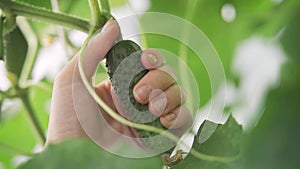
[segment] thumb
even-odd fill
[[[101,31],[93,37],[91,39],[88,44],[83,56],[83,62],[82,60],[84,70],[89,80],[92,77],[95,72],[98,65],[104,58],[107,53],[112,46],[115,40],[117,39],[119,31],[119,27],[115,20],[111,19],[105,24],[105,25]]]

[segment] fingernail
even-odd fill
[[[149,61],[151,65],[157,65],[158,64],[158,60],[156,56],[154,54],[150,53],[147,54],[148,61]]]
[[[142,85],[141,87],[136,90],[135,89],[134,95],[138,98],[143,101],[147,101],[149,96],[150,91],[151,93],[151,89],[150,87],[146,85]]]
[[[164,111],[166,107],[167,103],[167,99],[163,96],[157,96],[159,97],[154,99],[156,100],[152,100],[151,103],[151,108],[157,116],[160,116]]]
[[[170,114],[169,114],[164,117],[167,122],[172,122],[176,117],[176,115],[172,113]]]
[[[111,28],[114,24],[114,20],[113,19],[109,19],[102,29],[101,32],[105,32]]]

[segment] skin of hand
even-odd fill
[[[176,83],[176,73],[169,66],[165,64],[163,56],[155,50],[151,49],[146,49],[141,56],[141,61],[145,68],[150,70],[135,86],[133,91],[135,99],[141,103],[148,103],[150,112],[159,117],[161,122],[165,127],[173,129],[178,136],[182,135],[184,131],[192,125],[192,115],[183,105],[185,101],[185,95],[183,91]],[[77,117],[74,106],[72,90],[72,82],[73,76],[81,76],[78,74],[74,74],[79,55],[78,53],[72,60],[68,62],[55,78],[52,97],[49,123],[48,125],[47,140],[46,144],[59,142],[71,138],[89,138],[81,126]],[[84,54],[83,65],[85,71],[88,78],[91,79],[98,65],[104,58],[106,54],[112,46],[117,37],[119,32],[119,28],[116,22],[111,19],[106,24],[102,30],[91,39]],[[118,113],[122,114],[122,108],[117,100],[109,80],[106,80],[94,87],[96,93],[102,99],[114,110]],[[134,128],[123,125],[115,120],[102,110],[102,115],[111,127],[120,133],[132,137],[138,136]],[[115,138],[102,138],[107,140],[107,142],[113,142]],[[103,133],[103,135],[108,135],[111,133]]]

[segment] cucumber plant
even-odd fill
[[[39,123],[28,98],[28,92],[31,85],[24,85],[28,80],[34,64],[36,56],[30,56],[27,52],[30,45],[26,40],[24,35],[25,31],[19,28],[20,26],[17,21],[17,17],[22,16],[28,19],[33,19],[46,22],[47,23],[59,25],[88,33],[88,36],[81,49],[81,57],[79,63],[80,72],[84,83],[91,93],[92,89],[86,78],[82,68],[82,54],[86,47],[88,42],[97,30],[101,29],[108,19],[112,17],[110,10],[109,4],[107,0],[88,0],[91,14],[90,20],[86,20],[63,13],[54,12],[46,8],[43,8],[33,4],[24,3],[23,1],[5,0],[0,0],[1,16],[0,30],[1,32],[0,57],[6,64],[10,80],[13,85],[9,93],[5,95],[1,93],[1,100],[8,98],[20,98],[22,101],[27,111],[39,137],[42,143],[46,142],[42,127]],[[155,135],[161,134],[163,138],[156,140],[151,140],[145,144],[154,149],[158,146],[165,147],[177,141],[180,145],[179,139],[170,132],[166,132],[164,128],[156,118],[153,122],[146,105],[142,105],[135,102],[131,90],[128,94],[123,92],[127,90],[121,90],[125,79],[134,79],[130,83],[129,87],[132,91],[134,85],[147,73],[147,70],[143,70],[134,77],[114,78],[113,74],[117,69],[118,65],[129,55],[133,55],[136,62],[134,64],[136,70],[142,67],[140,60],[141,48],[132,41],[125,40],[119,42],[111,49],[107,55],[107,61],[108,73],[111,78],[113,86],[119,96],[125,100],[130,100],[137,110],[144,110],[143,114],[138,116],[136,112],[129,108],[125,108],[129,114],[130,120],[125,119],[107,107],[103,101],[98,97],[94,95],[95,99],[104,110],[119,122],[134,128],[139,132],[141,138],[149,138]],[[234,160],[238,157],[239,151],[237,148],[239,144],[237,140],[241,137],[242,129],[231,117],[224,125],[219,125],[216,131],[210,139],[204,144],[200,145],[199,140],[201,128],[195,137],[193,147],[185,159],[181,159],[182,151],[180,151],[174,156],[164,158],[164,163],[170,167],[179,168],[191,168],[190,163],[197,163],[197,167],[202,165],[207,167],[226,164]],[[223,142],[222,146],[230,148],[226,153],[218,152],[215,140],[222,138]],[[146,117],[150,119],[147,123],[143,124],[137,123]],[[127,67],[120,67],[126,72]],[[231,141],[231,137],[236,138],[234,142]],[[213,123],[208,121],[205,123]]]

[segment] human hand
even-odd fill
[[[164,64],[163,56],[153,49],[148,49],[143,52],[141,56],[141,61],[145,68],[151,70],[134,86],[134,96],[137,101],[141,103],[148,103],[150,112],[159,117],[161,122],[165,127],[174,129],[176,135],[181,135],[185,130],[191,126],[192,122],[192,117],[190,112],[182,106],[185,101],[185,96],[180,88],[176,83],[176,74],[168,65]],[[81,77],[78,73],[77,62],[79,55],[78,53],[60,72],[57,76],[54,82],[53,92],[51,106],[51,111],[48,129],[47,144],[56,142],[71,138],[88,138],[87,134],[82,127],[77,117],[72,93],[73,81],[74,76]],[[83,57],[83,66],[86,74],[90,81],[100,61],[102,61],[118,36],[119,30],[117,23],[113,20],[109,20],[101,32],[96,35],[90,40]],[[109,80],[106,80],[94,87],[96,93],[103,101],[119,114],[123,114],[121,104],[117,100]],[[100,107],[103,116],[110,126],[112,128],[121,134],[132,137],[138,137],[137,132],[131,127],[123,125],[111,117]],[[111,144],[117,138],[111,137],[102,138],[107,144]],[[102,135],[109,136],[111,130],[102,129]]]

